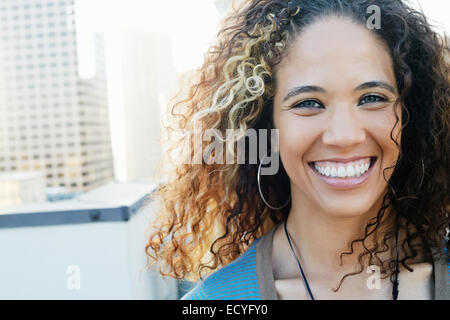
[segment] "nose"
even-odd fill
[[[330,116],[325,124],[326,128],[322,136],[322,142],[327,145],[332,146],[340,147],[342,148],[351,147],[364,142],[366,138],[366,134],[363,123],[358,115],[359,111],[350,106],[340,106],[331,110]]]

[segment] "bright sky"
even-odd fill
[[[217,32],[218,14],[214,4],[214,0],[172,0],[168,1],[154,0],[76,0],[78,8],[81,43],[89,50],[89,44],[82,40],[88,38],[88,31],[103,31],[110,35],[115,34],[120,28],[128,28],[168,33],[172,39],[174,65],[178,71],[185,71],[199,64],[206,50]],[[429,18],[441,26],[440,30],[445,30],[450,34],[450,18],[448,14],[450,7],[450,2],[442,0],[410,0],[414,3],[419,3]]]
[[[172,0],[168,1],[152,0],[76,0],[80,34],[80,39],[84,47],[89,46],[84,40],[89,37],[89,32],[96,31],[106,32],[107,36],[115,35],[121,29],[131,29],[166,33],[172,38],[173,58],[175,68],[179,71],[185,71],[200,63],[203,55],[217,32],[218,14],[214,4],[214,0]]]
[[[431,23],[437,25],[437,30],[441,32],[444,30],[450,36],[450,14],[449,16],[450,8],[450,1],[444,0],[416,0],[412,3],[418,3],[422,8],[425,14],[429,19]]]

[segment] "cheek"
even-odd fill
[[[318,126],[309,118],[302,118],[289,114],[279,119],[280,152],[280,156],[284,166],[288,173],[292,169],[296,168],[297,171],[299,163],[305,161],[304,156],[316,140],[319,134]]]
[[[370,123],[367,124],[370,129],[370,132],[380,147],[383,155],[383,167],[387,167],[393,165],[398,158],[399,154],[399,147],[401,143],[401,130],[402,122],[401,109],[397,108],[398,121],[396,120],[396,116],[393,108],[387,108],[385,109],[373,114]],[[397,142],[399,146],[397,146],[393,139]]]

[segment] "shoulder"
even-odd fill
[[[224,300],[229,299],[248,300],[261,299],[260,291],[258,281],[256,270],[256,244],[260,239],[256,239],[248,249],[238,258],[226,266],[214,272],[207,278],[198,283],[193,289],[181,298],[183,300]]]

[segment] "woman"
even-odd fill
[[[240,10],[226,19],[216,43],[205,57],[204,65],[194,76],[186,96],[180,97],[173,107],[169,135],[175,143],[168,151],[173,165],[167,173],[168,180],[155,192],[159,213],[145,249],[150,258],[161,263],[161,273],[178,279],[203,280],[183,299],[450,299],[447,246],[447,237],[449,222],[449,107],[448,46],[446,41],[431,29],[425,17],[400,0],[304,0],[292,1],[254,0],[245,2]],[[222,150],[234,156],[241,151],[239,142],[248,140],[242,161],[216,161],[223,158]],[[266,137],[261,129],[275,129],[280,136],[263,149]],[[276,163],[278,153],[281,162],[275,174],[262,174],[268,163]],[[259,145],[258,163],[252,161],[252,148]],[[208,149],[213,139],[220,148]],[[252,129],[257,135],[257,142],[248,134]],[[229,135],[227,129],[236,129],[237,134]],[[216,130],[206,138],[203,134],[212,129]]]

